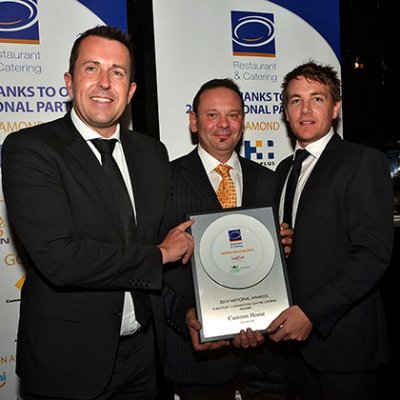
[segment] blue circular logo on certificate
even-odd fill
[[[200,241],[199,250],[200,260],[203,268],[209,277],[219,285],[233,289],[244,289],[255,285],[262,281],[272,269],[275,257],[275,247],[273,239],[266,226],[253,217],[242,214],[235,214],[221,217],[212,222],[204,232]]]

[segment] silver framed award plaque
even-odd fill
[[[205,342],[231,338],[242,330],[249,328],[263,332],[279,313],[291,305],[291,298],[287,279],[285,260],[280,239],[279,228],[272,207],[226,210],[209,213],[189,214],[189,218],[196,222],[190,227],[195,244],[192,262],[194,284],[198,317],[203,326],[200,332],[200,341]]]

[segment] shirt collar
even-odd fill
[[[207,174],[209,174],[214,171],[214,170],[221,162],[214,157],[210,154],[199,144],[198,147],[198,153],[201,160],[205,169]],[[241,173],[241,167],[238,155],[235,150],[229,159],[225,164],[230,166],[234,170]]]
[[[311,154],[314,158],[319,159],[319,158],[330,140],[334,134],[334,131],[332,126],[330,130],[326,135],[325,135],[321,138],[307,145],[305,149]],[[295,151],[299,149],[303,149],[303,148],[299,146],[298,142],[296,142]]]
[[[100,134],[91,128],[82,121],[79,117],[74,109],[75,108],[72,108],[71,113],[71,119],[74,125],[83,138],[87,141],[89,141],[93,139],[103,138]],[[120,142],[120,125],[118,124],[115,131],[112,136],[107,139],[116,139]]]

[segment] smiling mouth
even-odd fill
[[[91,97],[91,101],[92,100],[96,102],[103,103],[111,103],[113,100],[109,98],[99,97]]]

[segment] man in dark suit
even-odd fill
[[[288,272],[294,305],[282,312],[268,328],[270,338],[276,341],[291,340],[298,349],[296,377],[299,383],[301,400],[375,400],[375,370],[389,359],[389,350],[384,313],[378,283],[390,262],[393,230],[392,189],[388,159],[378,150],[345,141],[334,131],[333,122],[338,117],[341,103],[340,81],[332,67],[310,62],[296,68],[287,74],[283,82],[283,103],[287,120],[297,141],[295,150],[307,150],[294,196],[292,218],[286,221],[293,226],[294,234],[292,251],[288,261]],[[279,164],[277,170],[279,191],[282,195],[280,214],[284,220],[286,183],[294,157],[290,156]]]
[[[164,324],[161,297],[161,288],[163,264],[182,259],[185,263],[191,255],[193,244],[191,236],[185,232],[191,221],[170,230],[174,223],[167,152],[161,143],[141,134],[123,129],[118,123],[136,88],[133,78],[134,63],[128,39],[123,32],[111,27],[99,26],[82,33],[75,42],[71,51],[69,72],[65,73],[65,82],[73,103],[72,111],[63,118],[9,135],[4,142],[2,158],[3,188],[10,220],[25,252],[26,280],[22,289],[17,348],[17,373],[21,379],[24,399],[150,399],[154,399],[156,390],[155,359],[155,333],[161,352],[163,348]],[[110,159],[116,174],[114,179],[107,175],[105,163],[95,144],[95,140],[112,143],[114,150]],[[121,197],[129,199],[125,207],[120,204]],[[117,190],[113,186],[120,178],[121,184]],[[130,217],[133,223],[128,227],[124,224]]]
[[[166,269],[165,280],[168,288],[172,288],[184,302],[180,302],[169,293],[165,296],[167,307],[168,326],[167,331],[166,371],[167,377],[176,382],[180,399],[203,399],[234,400],[236,387],[244,399],[285,399],[287,394],[284,382],[285,372],[284,360],[279,353],[282,349],[272,342],[264,343],[264,337],[260,332],[244,331],[236,336],[234,342],[240,349],[223,346],[230,343],[222,341],[200,344],[198,338],[199,322],[196,318],[194,307],[194,292],[190,268]],[[214,79],[204,84],[195,96],[190,116],[190,127],[192,132],[198,136],[199,146],[187,155],[171,162],[174,200],[183,221],[187,212],[215,211],[223,209],[216,194],[221,178],[214,169],[220,164],[229,165],[231,177],[236,189],[236,207],[254,207],[273,206],[275,197],[275,177],[272,171],[240,156],[234,149],[238,147],[244,128],[244,103],[238,86],[231,79]],[[188,308],[187,317],[193,343],[184,335],[185,331],[184,322],[179,324],[178,315],[184,315]],[[291,237],[285,237],[282,243],[290,245]],[[283,236],[291,233],[284,229]]]

